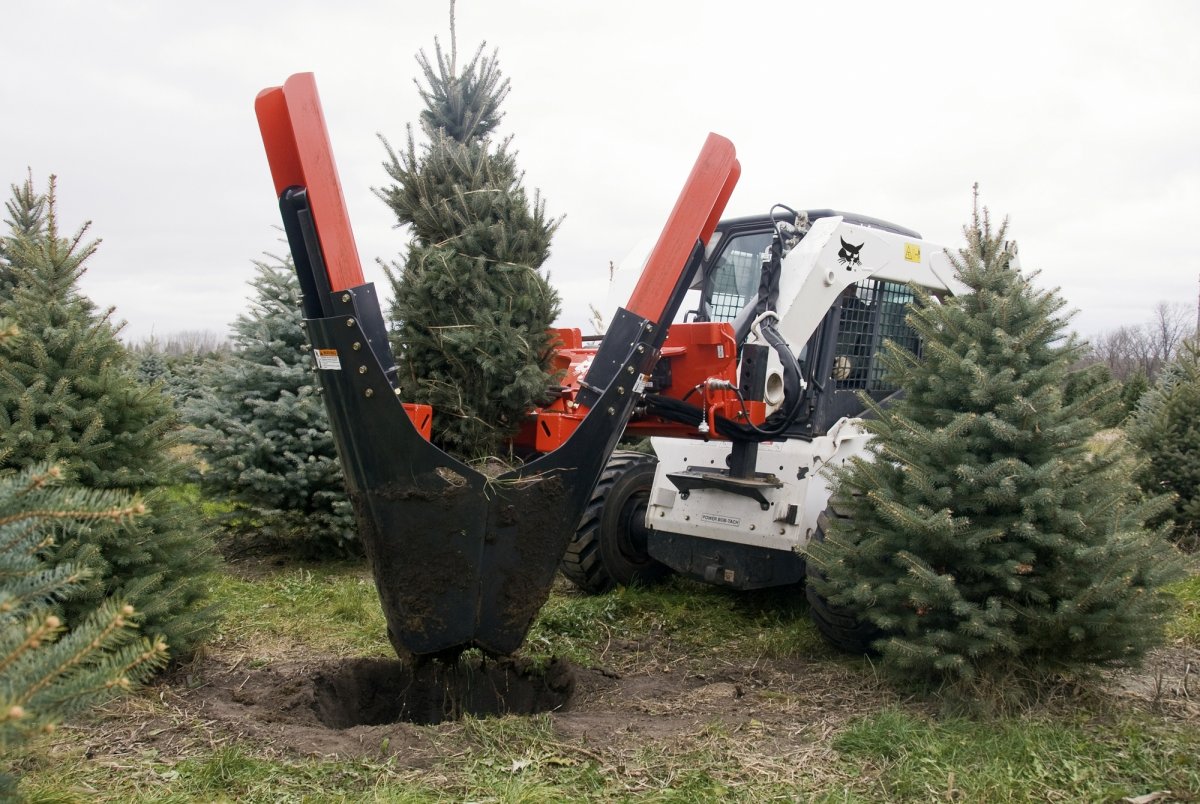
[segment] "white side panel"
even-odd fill
[[[780,550],[793,550],[806,544],[828,499],[828,482],[822,471],[829,465],[838,465],[864,449],[868,439],[857,419],[842,419],[830,431],[829,435],[809,442],[797,440],[760,444],[757,471],[777,476],[784,484],[780,489],[766,489],[767,509],[751,498],[716,489],[694,489],[685,497],[668,478],[668,474],[686,471],[687,467],[723,468],[731,446],[725,442],[705,442],[665,438],[652,439],[659,463],[647,511],[647,526],[653,529],[696,537]]]

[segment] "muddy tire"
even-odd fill
[[[864,654],[875,653],[870,645],[882,635],[879,629],[872,624],[862,622],[846,609],[832,605],[815,590],[812,580],[825,580],[813,561],[807,561],[806,566],[806,575],[809,582],[806,586],[806,596],[810,606],[810,617],[822,635],[837,648],[848,653]],[[831,499],[825,511],[819,516],[813,540],[823,542],[831,520],[836,519],[845,523],[850,521],[848,509]]]
[[[668,573],[668,568],[651,558],[647,553],[645,515],[657,463],[656,456],[636,452],[618,451],[613,453],[597,484],[587,508],[560,564],[563,575],[584,591],[598,595],[620,585],[645,585],[657,581]]]

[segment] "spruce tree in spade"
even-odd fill
[[[410,247],[403,264],[389,267],[393,290],[394,347],[403,399],[434,406],[433,441],[466,461],[500,453],[502,440],[514,433],[529,407],[544,399],[556,379],[549,369],[553,343],[547,331],[559,313],[559,297],[540,269],[549,254],[550,241],[559,221],[548,219],[537,191],[529,198],[509,139],[494,139],[509,85],[499,70],[495,53],[485,57],[483,44],[464,66],[457,63],[452,7],[450,52],[446,53],[437,42],[432,62],[423,52],[416,57],[425,78],[420,92],[426,107],[420,117],[421,145],[410,125],[406,148],[396,152],[388,143],[385,170],[396,183],[377,192],[411,233]]]

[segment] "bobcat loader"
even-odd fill
[[[885,339],[919,347],[904,318],[914,282],[940,297],[958,289],[944,252],[911,230],[866,217],[825,210],[796,211],[777,205],[765,216],[720,220],[741,171],[731,142],[710,134],[653,249],[639,268],[632,291],[598,343],[586,342],[578,329],[557,329],[556,365],[563,378],[549,403],[530,411],[511,447],[530,460],[498,477],[488,477],[428,441],[434,409],[404,401],[375,288],[363,280],[313,77],[304,72],[258,94],[256,110],[287,235],[302,289],[304,317],[356,519],[396,651],[404,658],[451,657],[472,646],[498,656],[518,649],[559,571],[589,592],[650,579],[670,570],[740,590],[796,583],[805,575],[800,549],[820,532],[830,492],[821,469],[864,450],[859,391],[881,401],[897,391],[884,383],[878,357]],[[656,456],[614,450],[621,436],[650,436]],[[837,611],[813,607],[823,632],[838,640]]]

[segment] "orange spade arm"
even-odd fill
[[[256,97],[255,108],[278,198],[290,187],[306,187],[331,290],[338,291],[364,284],[360,261],[346,209],[345,203],[313,74],[299,73],[288,78],[283,86],[265,89]]]
[[[707,245],[740,175],[740,167],[733,144],[726,138],[710,133],[700,153],[642,273],[626,307],[629,311],[657,324],[661,324],[666,305],[698,240]]]

